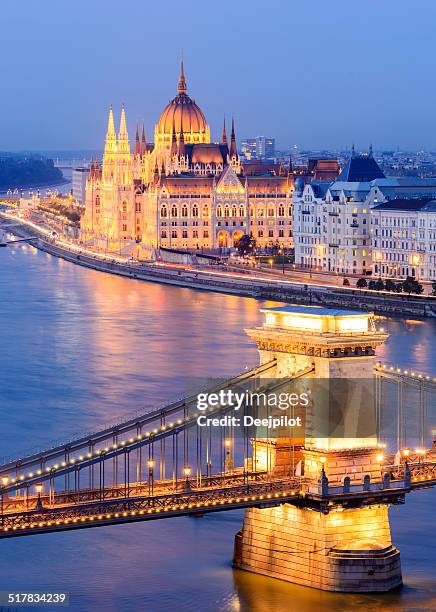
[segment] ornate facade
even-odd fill
[[[234,123],[232,119],[230,142],[228,142],[225,121],[220,142],[211,142],[210,129],[201,110],[188,94],[182,63],[176,97],[165,107],[155,128],[153,144],[147,143],[143,127],[141,138],[137,127],[133,153],[131,152],[124,106],[122,110],[119,132],[115,132],[113,112],[110,108],[106,139],[102,164],[97,161],[92,163],[86,189],[86,207],[81,222],[81,240],[87,244],[125,253],[133,252],[142,257],[149,257],[156,247],[188,249],[230,247],[244,234],[252,234],[260,247],[278,243],[286,247],[293,247],[292,228],[292,210],[293,176],[280,167],[254,175],[246,175],[237,150]]]

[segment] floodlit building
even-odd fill
[[[103,160],[101,166],[98,161],[92,162],[86,188],[86,209],[81,221],[81,237],[83,242],[97,246],[101,242],[106,248],[127,253],[134,251],[138,257],[150,257],[156,247],[197,249],[201,248],[213,249],[233,246],[242,235],[251,233],[261,247],[278,243],[286,247],[293,247],[292,226],[292,198],[294,177],[281,166],[279,170],[246,175],[237,149],[234,121],[228,141],[225,121],[219,142],[211,142],[210,128],[202,111],[193,99],[189,96],[182,63],[176,96],[164,109],[155,127],[153,143],[147,143],[143,128],[141,138],[137,127],[133,152],[131,151],[124,107],[122,111],[119,132],[115,132],[113,113],[110,109]]]

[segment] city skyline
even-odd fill
[[[436,10],[430,1],[421,2],[422,11],[412,15],[413,35],[408,2],[395,2],[395,28],[391,28],[392,7],[371,2],[352,7],[340,0],[327,7],[317,1],[309,7],[274,4],[266,13],[262,3],[231,5],[225,0],[221,12],[209,7],[183,6],[183,14],[178,3],[146,7],[136,0],[127,1],[121,10],[113,0],[91,6],[79,0],[73,12],[64,13],[50,0],[30,17],[26,6],[8,2],[3,6],[3,35],[0,48],[6,60],[1,70],[5,86],[0,117],[1,150],[95,149],[102,140],[106,126],[101,117],[111,102],[116,110],[125,103],[131,132],[136,122],[144,121],[149,141],[163,104],[173,96],[180,58],[183,53],[189,90],[204,110],[209,124],[213,127],[212,140],[218,139],[223,115],[235,117],[237,139],[262,134],[276,138],[278,150],[291,147],[347,149],[354,142],[359,149],[366,149],[372,141],[375,149],[436,150],[436,136],[428,126],[433,114],[433,90],[430,78],[435,44],[430,31]],[[321,48],[330,50],[321,57]]]

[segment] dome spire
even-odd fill
[[[135,156],[139,156],[140,154],[140,147],[139,132],[138,123],[136,126],[135,142],[134,153]]]
[[[144,156],[146,153],[146,141],[144,124],[143,122],[142,127],[142,132],[141,143],[140,152],[141,156]]]
[[[223,144],[227,144],[226,124],[225,116],[224,117],[223,128],[222,135],[222,139],[221,139]]]
[[[231,131],[230,150],[230,157],[235,156],[237,156],[236,139],[235,134],[234,123],[234,119],[232,116],[232,127]]]
[[[124,103],[122,106],[121,114],[120,127],[118,137],[120,139],[127,139],[128,137],[126,122],[125,110]]]
[[[187,87],[185,79],[184,70],[184,63],[182,58],[181,62],[180,77],[179,75],[178,92],[180,94],[186,94],[187,92]]]

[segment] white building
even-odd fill
[[[72,175],[72,185],[73,199],[77,202],[84,204],[86,199],[86,182],[90,172],[89,168],[83,167],[73,168]]]
[[[314,184],[314,190],[304,188],[303,193],[295,191],[293,202],[293,218],[295,253],[295,261],[298,266],[305,268],[313,268],[333,273],[364,275],[371,272],[370,217],[367,197],[375,180],[384,179],[384,175],[372,156],[371,152],[367,155],[357,155],[353,153],[337,180],[326,187],[324,183]]]
[[[295,262],[298,267],[346,275],[364,276],[370,274],[404,277],[408,275],[430,280],[435,279],[434,265],[436,253],[433,241],[433,227],[432,222],[433,206],[429,203],[436,198],[436,179],[398,178],[385,178],[370,152],[367,156],[353,154],[336,181],[330,184],[315,182],[299,188],[297,183],[293,198],[293,221],[295,252]],[[370,211],[385,203],[382,218],[378,212],[373,216]],[[414,227],[419,213],[421,226]],[[398,241],[400,228],[405,238]]]
[[[436,281],[436,200],[425,198],[402,199],[398,198],[375,206],[371,212],[372,237],[374,274],[378,274],[384,277],[403,279],[409,276],[414,277],[418,280]]]
[[[293,223],[295,250],[295,262],[297,266],[304,268],[323,269],[323,255],[325,254],[324,229],[322,222],[325,215],[323,208],[325,205],[325,194],[331,182],[313,182],[305,185],[303,189],[298,188],[298,181],[302,179],[297,178],[293,201]]]

